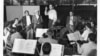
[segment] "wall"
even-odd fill
[[[6,12],[7,17],[7,21],[10,21],[14,19],[14,18],[18,18],[21,19],[22,17],[23,15],[24,17],[24,11],[27,10],[28,10],[31,15],[34,15],[34,12],[38,10],[40,10],[40,6],[6,6],[6,10],[7,14]]]
[[[23,8],[20,6],[6,6],[6,11],[7,21],[10,21],[14,19],[15,18],[17,18],[21,19],[21,18],[23,14]]]
[[[23,6],[23,14],[24,16],[24,11],[27,10],[28,10],[31,15],[34,15],[34,12],[40,10],[40,6]]]

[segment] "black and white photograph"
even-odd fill
[[[97,21],[98,21],[97,16],[97,6],[98,8],[97,0],[4,0],[3,9],[3,56],[98,56],[97,53],[97,38],[98,40],[97,33],[98,24]]]

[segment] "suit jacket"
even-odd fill
[[[42,28],[43,23],[42,16],[38,16],[40,17],[37,19],[35,14],[34,16],[33,14],[32,23],[34,26],[34,28]]]
[[[77,16],[73,16],[73,21],[74,27],[77,26],[77,25],[79,21],[79,18],[81,18]],[[67,25],[69,25],[70,20],[70,16],[68,16],[66,22]]]
[[[25,28],[27,24],[26,17],[27,16],[23,16],[21,20],[23,28],[24,26]],[[30,16],[31,24],[32,22],[32,15],[28,15]]]
[[[34,14],[33,16],[32,23],[36,24],[44,22],[43,21],[41,16],[40,15],[38,20]]]

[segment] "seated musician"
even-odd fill
[[[7,40],[6,49],[6,55],[9,56],[20,56],[15,54],[14,54],[11,52],[12,50],[15,39],[23,39],[23,38],[20,31],[22,30],[22,27],[20,26],[18,26],[15,33],[12,34],[8,36]]]
[[[43,34],[44,35],[42,39],[41,37],[38,41],[39,43],[43,43],[47,42],[51,43],[55,43],[55,44],[59,42],[53,38],[53,34],[54,35],[52,30],[48,30],[47,33]]]
[[[21,34],[22,27],[20,26],[18,26],[16,30],[18,30],[16,32],[11,35],[11,43],[13,44],[15,39],[23,39],[23,36]]]
[[[19,26],[19,19],[18,18],[14,18],[14,20],[9,21],[5,24],[10,25],[9,26],[11,29],[11,33],[17,32],[16,31],[17,26]],[[6,26],[7,25],[5,25],[5,26]]]
[[[23,13],[25,13],[25,17],[24,15],[21,20],[23,28],[23,31],[24,29],[27,33],[27,39],[33,38],[33,36],[32,35],[34,34],[32,34],[30,35],[32,27],[31,23],[32,25],[32,15],[30,15],[28,10],[27,10]],[[31,36],[31,37],[30,38],[30,36]]]
[[[44,43],[42,48],[43,54],[43,56],[49,56],[49,55],[51,51],[51,44],[47,42],[45,43]]]
[[[10,24],[8,24],[8,25],[4,27],[3,37],[4,35],[3,39],[6,46],[7,40],[7,39],[11,33],[10,30],[11,32]]]
[[[91,29],[91,25],[92,24],[88,23],[85,25],[85,29],[83,33],[82,32],[82,36],[83,40],[87,41],[88,35],[93,32]]]
[[[14,22],[12,25],[12,28],[17,28],[19,20],[20,19],[16,18],[15,17]]]
[[[96,56],[96,52],[97,46],[95,42],[94,42],[96,38],[96,35],[94,33],[90,33],[88,37],[88,41],[90,42],[86,43],[84,43],[81,47],[77,42],[78,53],[82,55],[80,56]]]

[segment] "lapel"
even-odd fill
[[[68,15],[66,23],[69,24],[70,18]]]
[[[26,16],[24,16],[24,24],[26,25],[27,24],[26,20]]]
[[[32,23],[32,17],[33,16],[29,15],[31,23]],[[25,23],[27,20],[26,19],[26,15],[25,18]]]

